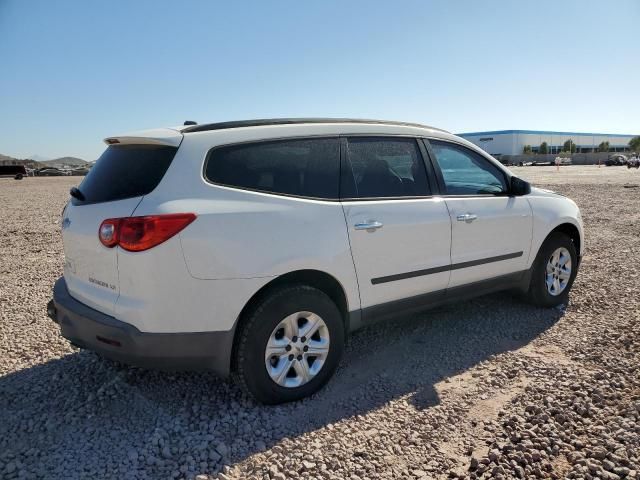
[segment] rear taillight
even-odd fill
[[[108,219],[102,222],[99,229],[99,238],[102,244],[109,248],[117,245],[126,250],[136,252],[146,250],[161,244],[179,232],[196,219],[196,215],[192,213],[181,213],[177,214],[155,215],[148,216]]]
[[[110,248],[115,247],[118,243],[118,232],[121,219],[108,219],[103,221],[99,229],[99,238],[102,244]]]

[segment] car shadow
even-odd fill
[[[556,323],[564,312],[557,309],[542,310],[521,303],[505,294],[497,294],[368,327],[352,335],[339,370],[327,386],[311,398],[280,406],[262,406],[245,397],[233,383],[206,373],[170,373],[132,368],[105,360],[90,352],[79,351],[60,358],[0,377],[0,461],[15,457],[25,465],[56,465],[42,474],[48,478],[64,478],[68,469],[91,474],[124,478],[135,473],[151,478],[170,477],[174,474],[217,473],[223,462],[232,465],[279,442],[376,409],[403,396],[417,409],[432,408],[440,403],[435,385],[497,355],[526,345]]]

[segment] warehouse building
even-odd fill
[[[522,154],[525,146],[531,146],[532,153],[539,153],[540,145],[545,141],[548,146],[548,153],[553,154],[561,152],[566,141],[571,140],[576,146],[576,153],[584,153],[597,152],[599,145],[603,142],[609,142],[609,151],[616,152],[629,151],[629,141],[636,135],[630,134],[617,134],[595,133],[540,131],[535,130],[503,130],[499,131],[472,132],[456,134],[480,147],[487,152],[498,157],[502,155],[518,155]]]

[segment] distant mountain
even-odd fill
[[[43,166],[40,163],[34,160],[30,159],[17,159],[13,157],[1,154],[0,155],[0,165],[24,165],[30,168],[39,168]]]
[[[75,167],[84,166],[90,163],[80,158],[72,157],[62,157],[54,159],[40,162],[46,166],[51,167],[60,168],[64,166],[70,166]]]
[[[39,162],[43,162],[51,160],[51,157],[46,157],[38,154],[34,154],[30,156],[29,159]]]
[[[29,159],[17,159],[13,157],[1,154],[0,155],[0,164],[12,165],[10,164],[19,165],[25,165],[31,168],[35,168],[52,167],[56,168],[69,167],[76,167],[87,166],[91,163],[79,158],[73,157],[62,157],[54,159],[41,161],[37,161],[32,157],[36,157],[36,154]]]
[[[0,161],[13,161],[18,160],[14,158],[6,155],[0,154]]]

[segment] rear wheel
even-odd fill
[[[19,173],[20,174],[16,174],[14,178],[16,180],[22,180],[23,178],[23,174]]]
[[[274,404],[297,400],[310,395],[321,388],[333,374],[338,365],[344,346],[344,327],[341,314],[335,304],[324,292],[309,286],[280,287],[257,304],[248,315],[241,330],[236,355],[236,374],[241,385],[257,400],[263,403]]]
[[[577,272],[578,262],[577,252],[574,244],[570,237],[560,232],[553,232],[545,241],[540,249],[532,267],[532,273],[527,297],[529,301],[535,305],[543,307],[553,307],[567,302],[569,293]]]

